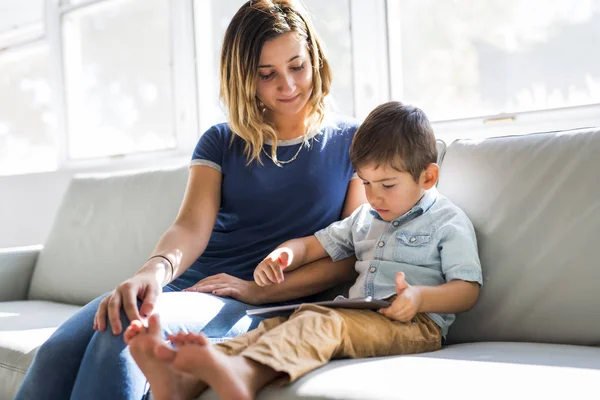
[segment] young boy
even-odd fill
[[[436,141],[428,119],[420,109],[390,101],[373,110],[357,131],[351,147],[351,160],[365,187],[368,203],[358,208],[350,217],[335,223],[311,236],[285,242],[257,266],[254,276],[258,286],[276,284],[284,280],[284,272],[327,256],[337,260],[356,255],[358,278],[350,290],[350,298],[372,297],[391,300],[391,306],[377,311],[328,308],[305,304],[290,316],[264,320],[256,330],[212,347],[203,335],[182,333],[169,336],[176,350],[161,341],[158,316],[151,316],[147,330],[139,321],[133,321],[125,336],[134,358],[148,379],[155,398],[193,398],[209,385],[224,399],[251,399],[265,385],[277,379],[290,382],[336,358],[356,358],[418,353],[439,350],[456,313],[470,309],[478,299],[482,276],[473,226],[466,215],[435,189],[438,176]]]

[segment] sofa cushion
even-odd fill
[[[598,179],[600,168],[600,130],[587,129],[573,131],[536,134],[526,136],[494,138],[481,141],[460,140],[453,143],[446,149],[438,189],[464,210],[473,222],[477,235],[484,280],[479,303],[469,312],[459,315],[449,334],[449,342],[494,341],[522,341],[573,344],[600,344],[600,265],[598,261],[598,235],[600,227],[600,187]]]
[[[441,166],[445,153],[447,147],[446,143],[442,140],[437,138],[436,142],[436,146],[438,154],[437,163]]]
[[[33,359],[37,348],[50,337],[57,327],[77,311],[81,307],[43,301],[14,301],[0,303],[0,400],[12,399],[22,380],[28,367]]]
[[[600,348],[578,346],[523,343],[488,343],[480,343],[451,345],[439,351],[426,354],[355,360],[341,360],[335,361],[303,377],[290,386],[282,388],[267,387],[257,396],[257,400],[311,399],[404,400],[443,399],[454,400],[507,399],[565,399],[592,398],[597,392],[597,381],[600,377]],[[203,400],[211,400],[219,398],[211,391],[199,398]]]
[[[82,305],[113,288],[140,268],[152,251],[160,237],[174,220],[181,204],[188,176],[188,165],[151,171],[81,176],[73,179],[62,202],[47,241],[35,267],[29,293],[30,298]]]

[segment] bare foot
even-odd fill
[[[278,373],[271,369],[241,356],[229,356],[212,347],[205,336],[191,333],[185,334],[181,333],[177,335],[170,335],[169,339],[178,347],[177,351],[163,345],[155,349],[157,357],[165,361],[170,360],[173,369],[192,375],[204,382],[214,389],[221,399],[228,400],[248,400],[253,399],[257,391],[261,389],[264,385],[277,377]]]
[[[161,353],[170,346],[162,340],[158,315],[154,314],[149,318],[149,327],[145,328],[140,321],[133,320],[124,335],[125,342],[129,345],[132,356],[148,380],[153,395],[156,400],[171,399],[177,400],[184,399],[193,399],[208,387],[199,378],[185,373],[172,367],[170,363],[157,356],[156,349],[162,349]]]

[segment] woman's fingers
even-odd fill
[[[108,304],[108,318],[111,325],[113,334],[117,335],[121,333],[122,328],[120,320],[121,297],[118,292],[114,292],[110,297]]]
[[[145,292],[145,295],[139,310],[139,313],[144,317],[151,315],[154,309],[160,291],[158,292],[154,290],[150,287],[148,287]]]
[[[122,293],[123,308],[127,316],[130,321],[137,320],[141,320],[142,318],[138,312],[137,301],[137,296],[133,291],[127,290]]]
[[[95,323],[96,329],[100,331],[104,331],[106,327],[107,310],[107,306],[108,300],[110,296],[108,296],[101,301],[95,316]]]
[[[190,291],[206,293],[209,293],[215,290],[225,288],[229,286],[228,284],[220,283],[221,284],[202,285],[198,285],[198,284],[188,289]]]

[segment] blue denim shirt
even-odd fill
[[[474,229],[472,223],[463,211],[438,192],[435,187],[426,192],[419,202],[406,213],[393,221],[385,221],[367,204],[362,205],[350,217],[332,224],[314,234],[334,261],[356,255],[357,260],[355,268],[359,275],[349,294],[350,298],[360,298],[368,296],[378,299],[385,299],[395,294],[395,277],[398,272],[404,272],[409,285],[437,286],[453,280],[460,280],[477,282],[482,285],[482,274]],[[455,319],[455,314],[427,313],[429,317],[441,327],[444,338]]]

